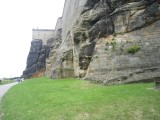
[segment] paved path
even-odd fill
[[[12,83],[4,85],[0,85],[0,101],[1,99],[6,92],[13,86],[19,83],[17,82],[13,82],[15,83]]]
[[[0,102],[1,100],[1,99],[6,92],[13,86],[19,83],[17,82],[13,82],[15,83],[12,83],[4,85],[0,85]],[[0,112],[0,120],[1,120],[1,118],[3,115],[4,114]]]

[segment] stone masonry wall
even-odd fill
[[[33,29],[32,32],[32,37],[33,41],[35,39],[41,39],[43,41],[43,45],[47,45],[47,40],[51,39],[49,38],[54,38],[54,30],[48,29]]]

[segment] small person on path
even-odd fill
[[[17,78],[18,83],[22,82],[21,78]]]

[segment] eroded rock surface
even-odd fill
[[[143,81],[153,81],[155,78],[160,77],[160,46],[160,40],[159,36],[160,32],[160,0],[66,0],[65,4],[62,18],[59,18],[56,25],[54,37],[53,39],[48,40],[48,44],[51,46],[49,56],[46,60],[46,76],[53,78],[71,77],[75,77],[82,78],[106,84],[116,84],[132,82]],[[43,61],[43,55],[40,60]],[[31,66],[29,62],[27,66]],[[33,65],[36,69],[38,67]],[[34,58],[31,63],[34,62]]]
[[[38,39],[37,40],[33,40],[31,43],[30,51],[27,59],[27,64],[26,69],[23,73],[23,77],[25,78],[29,78],[36,72],[44,68],[45,68],[46,58],[49,56],[50,48],[48,45],[43,45],[43,41]]]
[[[86,79],[89,79],[95,81],[101,82],[105,84],[116,84],[129,82],[148,81],[154,81],[154,78],[156,78],[160,76],[160,60],[159,62],[160,57],[159,38],[157,35],[160,31],[159,29],[160,25],[160,21],[158,21],[153,24],[135,31],[123,34],[118,34],[115,36],[111,35],[105,38],[100,38],[102,39],[98,42],[97,42],[94,56],[92,59],[92,61],[89,66],[87,76],[86,74]],[[129,54],[128,49],[136,45],[139,46],[140,50],[135,53],[130,53]],[[116,45],[114,45],[110,43],[114,40],[115,44]]]

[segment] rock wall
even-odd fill
[[[74,71],[73,54],[73,48],[74,46],[73,41],[73,37],[72,33],[73,29],[72,29],[76,21],[81,13],[83,7],[86,2],[86,0],[76,1],[78,0],[66,0],[65,3],[63,12],[61,30],[62,28],[61,38],[60,36],[59,41],[63,41],[62,42],[58,49],[54,49],[53,47],[52,51],[56,51],[57,52],[53,52],[49,55],[52,56],[52,59],[50,63],[47,63],[47,69],[46,75],[49,77],[55,78],[59,78],[66,77],[75,76]]]
[[[111,35],[107,37],[103,38],[100,39],[96,44],[94,55],[88,69],[85,79],[96,80],[97,82],[101,82],[105,84],[116,84],[129,82],[144,81],[148,82],[158,78],[159,76],[160,78],[160,49],[159,44],[160,44],[158,35],[160,32],[160,21],[156,21],[156,22],[148,26],[128,33],[122,34],[118,34],[115,36]],[[132,53],[129,52],[129,49],[136,46],[140,47],[138,52]],[[116,45],[114,45],[110,43],[114,40],[115,44]]]
[[[61,45],[62,41],[62,18],[59,18],[57,21],[55,29],[54,40],[55,41],[51,43],[51,48],[49,56],[50,57],[46,59],[46,70],[45,72],[46,76],[51,77],[52,77],[53,71],[59,68],[60,69],[59,65],[60,66],[61,65],[59,61],[60,60],[62,60],[58,57],[60,57],[60,54],[58,53],[60,45]]]
[[[49,42],[51,46],[51,51],[49,54],[49,58],[46,59],[46,76],[53,78],[71,77],[75,77],[82,78],[93,81],[100,82],[106,84],[116,84],[132,82],[143,81],[152,81],[160,78],[160,60],[160,40],[159,36],[160,32],[160,0],[66,0],[63,12],[62,18],[59,18],[55,29],[54,40]]]
[[[113,34],[99,39],[96,45],[94,52],[94,56],[88,68],[87,73],[85,76],[85,79],[88,79],[106,84],[118,84],[123,83],[143,81],[147,82],[152,81],[160,77],[160,47],[159,49],[160,40],[159,36],[160,30],[160,6],[159,1],[153,0],[148,1],[146,0],[139,0],[135,1],[122,2],[124,5],[120,5],[113,8],[111,7],[112,12],[109,15],[111,21],[112,21],[114,28]]]
[[[26,69],[23,71],[23,75],[21,75],[25,78],[29,78],[32,77],[36,74],[38,76],[40,76],[35,73],[37,73],[42,75],[46,75],[44,73],[46,66],[46,58],[50,57],[49,56],[51,44],[54,40],[53,37],[54,39],[54,30],[42,29],[33,29],[32,32],[32,39],[31,44],[30,51],[27,58],[27,62]]]

